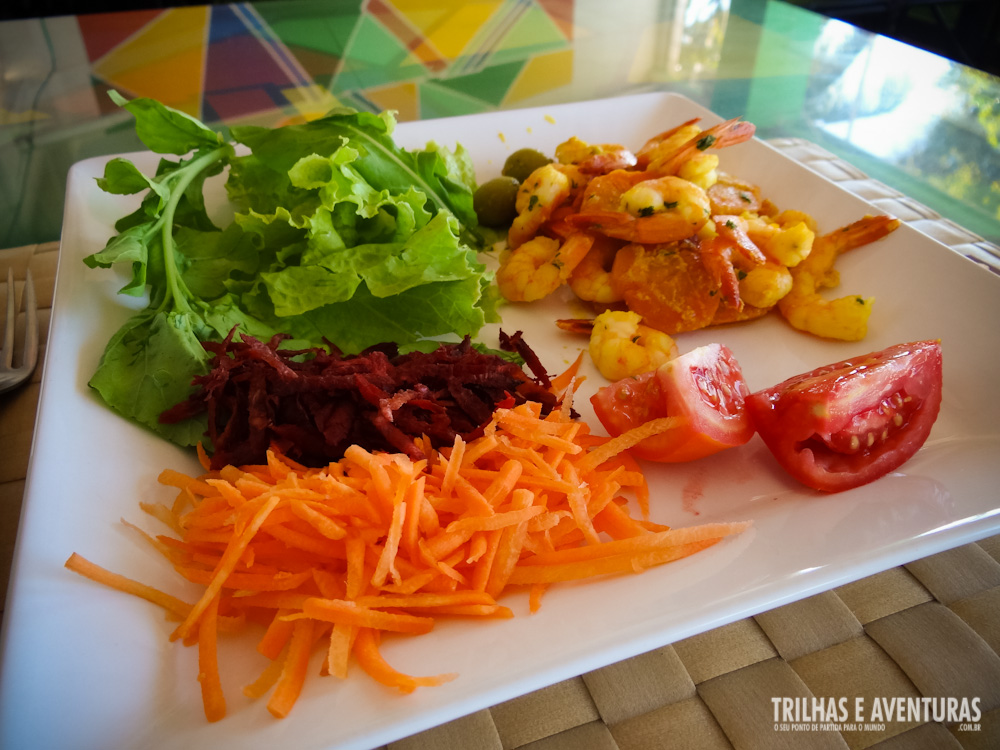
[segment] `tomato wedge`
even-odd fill
[[[667,432],[647,438],[631,449],[631,453],[640,458],[661,462],[679,462],[697,459],[747,442],[754,434],[743,403],[749,394],[739,365],[731,351],[722,344],[710,344],[691,351],[664,364],[654,371],[618,381],[600,389],[591,399],[597,418],[613,437],[655,418],[678,417],[678,425]]]
[[[773,387],[754,393],[747,400],[747,410],[757,431],[782,467],[805,485],[821,491],[835,492],[866,484],[894,470],[911,458],[926,440],[940,409],[942,386],[942,361],[940,341],[924,341],[897,345],[884,350],[822,367],[789,379]]]

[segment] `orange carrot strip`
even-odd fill
[[[290,546],[322,556],[329,555],[334,547],[335,542],[324,537],[312,536],[280,524],[267,526],[265,533],[270,535]]]
[[[510,460],[505,463],[483,495],[486,500],[491,506],[496,507],[510,495],[522,474],[523,468],[519,461]]]
[[[578,356],[574,362],[570,364],[568,368],[558,375],[550,379],[550,383],[554,393],[558,394],[566,390],[571,384],[576,377],[584,358],[584,350],[581,350]]]
[[[295,515],[306,522],[326,538],[338,541],[346,536],[346,531],[344,527],[338,524],[325,515],[316,510],[304,501],[296,500],[291,502],[289,507]]]
[[[358,631],[355,642],[355,654],[362,669],[378,682],[390,687],[394,687],[407,694],[422,686],[435,686],[454,679],[458,675],[452,674],[446,674],[423,677],[415,677],[401,673],[390,666],[381,655],[375,635],[371,629],[363,628]]]
[[[598,531],[606,533],[614,539],[620,539],[642,535],[646,530],[615,502],[613,501],[606,505],[594,516],[593,521],[595,527]]]
[[[560,564],[532,565],[518,567],[510,574],[509,583],[512,585],[562,582],[613,574],[639,572],[651,567],[684,558],[715,544],[720,540],[716,538],[672,546],[654,551],[636,554],[620,554]]]
[[[477,439],[466,445],[463,455],[463,467],[473,467],[477,461],[496,447],[497,441],[495,435],[485,435]]]
[[[474,526],[468,525],[457,528],[453,528],[456,522],[452,522],[445,530],[426,540],[419,540],[418,547],[420,543],[433,560],[442,559],[453,552],[470,538],[476,529]],[[480,519],[480,516],[473,516],[472,519]]]
[[[425,610],[416,608],[410,611],[414,614],[425,614],[435,617],[444,615],[455,616],[467,616],[485,618],[510,619],[515,615],[508,607],[497,604],[471,604],[469,605],[448,605]]]
[[[643,553],[658,549],[712,539],[720,539],[731,535],[740,533],[750,527],[750,522],[727,522],[725,523],[709,523],[691,527],[671,529],[663,532],[646,534],[608,542],[598,545],[573,548],[536,556],[522,561],[523,566],[560,564],[593,559],[607,556]]]
[[[447,594],[415,594],[407,596],[384,595],[364,596],[357,599],[357,604],[362,607],[407,609],[414,608],[430,608],[459,605],[474,604],[490,605],[495,604],[494,599],[484,592],[468,590]]]
[[[475,533],[470,539],[468,554],[466,558],[465,562],[470,564],[475,562],[481,558],[487,549],[487,543],[486,536],[481,533]]]
[[[243,608],[252,607],[275,610],[282,609],[293,611],[300,611],[306,599],[310,598],[311,594],[295,592],[257,592],[251,593],[235,592],[230,600],[232,604]]]
[[[498,513],[487,517],[473,516],[461,518],[450,523],[446,529],[446,534],[466,532],[470,532],[465,538],[471,537],[471,532],[477,531],[494,530],[523,523],[545,512],[545,508],[541,506],[532,506],[525,508]]]
[[[373,491],[371,498],[378,509],[381,517],[386,520],[392,517],[392,502],[394,494],[389,476],[382,459],[356,445],[352,445],[345,450],[344,459],[355,463],[366,470],[370,478]]]
[[[529,415],[520,410],[512,409],[497,409],[493,418],[502,429],[512,434],[543,445],[566,446],[567,452],[575,453],[580,451],[580,447],[571,441],[566,441],[562,436],[574,427],[575,422],[560,420],[554,420],[550,421],[537,419],[537,415]],[[553,442],[546,442],[542,438],[554,438]]]
[[[426,564],[434,568],[449,578],[456,582],[465,584],[466,580],[465,576],[454,569],[454,565],[461,560],[461,549],[458,553],[458,558],[452,561],[446,560],[440,560],[434,557],[423,540],[418,540],[418,549],[420,557]]]
[[[173,469],[168,468],[161,471],[157,478],[158,483],[180,489],[196,487],[201,489],[193,490],[202,495],[213,494],[211,487],[207,484],[198,479]]]
[[[359,627],[417,634],[429,632],[434,626],[434,619],[397,613],[384,612],[359,606],[354,602],[346,600],[330,600],[313,597],[305,601],[301,615],[287,615],[286,619],[305,617],[332,623],[342,623]]]
[[[372,585],[378,587],[384,585],[389,575],[397,585],[401,579],[400,575],[395,565],[395,559],[402,534],[402,528],[407,506],[399,497],[395,503],[384,546],[372,578]]]
[[[526,532],[526,521],[516,526],[504,528],[501,532],[501,536],[485,589],[495,600],[506,586],[511,573],[518,561]],[[532,506],[535,498],[531,491],[524,489],[514,490],[511,506],[513,510],[518,510]]]
[[[406,578],[399,584],[388,584],[382,587],[382,592],[404,595],[415,593],[429,584],[442,573],[435,568],[427,569]]]
[[[455,477],[453,491],[456,496],[463,502],[460,511],[465,513],[472,512],[478,515],[489,515],[493,513],[493,507],[490,501],[463,476],[459,475]],[[439,513],[445,508],[439,507]]]
[[[223,479],[206,479],[206,483],[210,485],[215,492],[210,494],[217,494],[221,496],[233,507],[238,507],[247,501],[246,496],[241,492],[230,482]],[[210,493],[200,492],[203,497]]]
[[[273,660],[278,658],[286,646],[292,634],[295,623],[282,618],[285,615],[289,614],[294,610],[283,608],[278,608],[267,629],[257,645],[257,651],[268,658]]]
[[[173,514],[172,509],[165,506],[159,503],[148,503],[140,502],[139,506],[144,512],[160,521],[165,525],[180,535],[182,530],[177,517]]]
[[[365,542],[360,536],[348,536],[345,542],[347,562],[346,583],[346,595],[348,599],[355,599],[362,593],[366,585],[364,578],[365,560]]]
[[[577,467],[581,474],[587,474],[605,462],[637,444],[648,437],[664,433],[672,429],[680,423],[682,417],[663,417],[648,421],[617,436],[587,454]]]
[[[472,588],[485,591],[489,580],[490,575],[504,529],[491,532],[485,532],[486,544],[486,548],[485,552],[478,560],[473,572],[472,581]]]
[[[541,583],[531,584],[529,595],[529,611],[533,613],[537,612],[541,606],[541,601],[542,597],[547,590],[549,584]]]
[[[296,589],[311,578],[311,570],[307,570],[296,573],[259,574],[235,572],[229,574],[220,585],[224,588],[259,591],[283,591]],[[186,580],[208,586],[216,575],[211,571],[197,569],[185,566],[175,566],[175,568]]]
[[[213,722],[220,720],[226,716],[226,703],[221,684],[218,666],[217,645],[217,623],[219,598],[217,594],[207,606],[198,627],[198,652],[199,672],[198,679],[201,685],[204,712],[207,720]]]
[[[191,610],[192,605],[155,588],[115,573],[93,563],[76,553],[72,553],[65,563],[66,568],[94,581],[126,593],[137,596],[157,605],[180,618],[186,617]]]
[[[331,630],[327,658],[327,666],[330,674],[343,679],[347,679],[349,666],[349,659],[353,644],[358,628],[344,623],[335,623]]]
[[[208,471],[211,463],[210,458],[205,450],[201,441],[199,441],[196,446],[197,457],[203,470]]]
[[[276,718],[284,718],[289,714],[301,691],[307,673],[310,651],[314,641],[314,623],[308,619],[296,621],[289,645],[288,652],[280,678],[267,705],[268,711]]]
[[[442,480],[440,494],[445,498],[451,495],[454,483],[462,463],[462,459],[465,449],[465,442],[461,437],[456,435],[450,454],[446,460],[442,455],[441,460],[445,462],[445,472]]]
[[[336,575],[328,570],[320,568],[311,569],[312,576],[323,597],[328,599],[343,598],[346,593],[346,586],[342,575]]]
[[[563,468],[566,481],[573,487],[567,495],[567,501],[575,522],[589,544],[600,545],[600,540],[592,522],[587,505],[587,499],[582,480],[573,464],[567,462]]]
[[[424,499],[424,489],[426,482],[426,476],[419,476],[408,488],[404,500],[406,508],[400,544],[406,554],[412,558],[416,554],[417,546],[417,541],[420,531],[419,523]]]
[[[270,661],[267,666],[253,683],[244,687],[242,692],[247,697],[253,699],[259,698],[266,694],[277,682],[283,672],[285,661],[287,657],[288,649],[287,644],[277,658]]]

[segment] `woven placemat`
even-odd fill
[[[719,628],[551,686],[387,745],[386,750],[645,750],[653,748],[763,750],[787,748],[982,749],[1000,747],[1000,535],[953,549]],[[771,145],[948,246],[1000,273],[1000,249],[807,142],[785,138]],[[0,582],[5,593],[24,486],[38,395],[40,367],[27,387],[0,397]],[[10,266],[19,280],[30,265],[40,299],[42,332],[46,331],[58,253],[56,242],[0,251],[0,274]],[[947,699],[976,712],[963,722],[934,720],[933,710],[945,708]],[[889,700],[915,710],[923,697],[940,699],[908,714],[888,713]],[[820,699],[821,722],[813,709],[813,698]],[[848,719],[821,711],[839,711],[844,704]],[[861,721],[854,722],[856,705],[862,706]],[[800,713],[781,714],[786,705]],[[876,703],[883,707],[881,716],[873,714]]]

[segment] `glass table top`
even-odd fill
[[[221,129],[236,124],[279,125],[313,118],[338,105],[373,111],[393,108],[404,121],[602,98],[660,89],[683,94],[725,117],[741,116],[756,124],[760,138],[804,137],[984,238],[1000,243],[1000,79],[915,48],[775,0],[635,0],[624,6],[596,0],[349,0],[278,0],[10,21],[0,28],[0,248],[58,239],[67,169],[81,158],[142,149],[129,116],[106,96],[111,87],[128,97],[151,96]]]

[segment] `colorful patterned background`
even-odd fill
[[[127,96],[151,96],[208,122],[233,122],[264,118],[271,124],[316,116],[339,104],[369,110],[396,109],[401,120],[470,113],[508,106],[568,82],[572,73],[573,0],[456,0],[428,3],[417,0],[356,0],[331,4],[329,14],[317,17],[315,2],[290,0],[79,16],[78,21],[95,88],[116,88]],[[109,113],[114,107],[104,96],[97,99]]]

